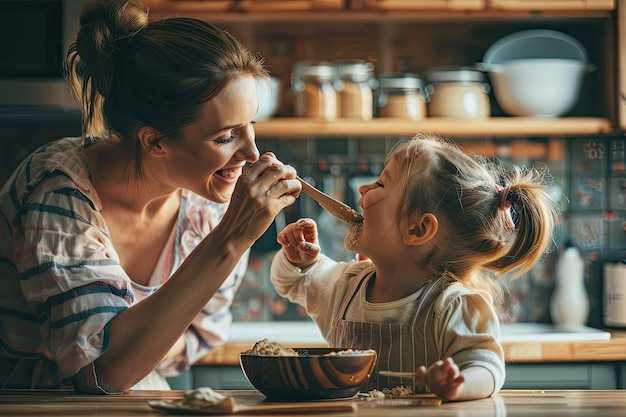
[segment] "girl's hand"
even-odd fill
[[[427,369],[423,366],[419,367],[416,372],[415,384],[418,385],[424,384],[428,385],[429,389],[438,396],[447,400],[456,400],[459,395],[460,389],[465,380],[458,367],[452,358],[449,357],[444,360],[440,360],[434,363]]]
[[[317,227],[314,220],[308,218],[304,218],[287,226],[278,234],[277,239],[278,243],[282,246],[288,260],[293,264],[303,269],[317,261],[320,252],[320,248],[317,237]]]

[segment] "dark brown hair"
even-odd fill
[[[261,58],[248,50],[229,33],[206,22],[189,18],[171,18],[149,23],[147,8],[138,0],[97,0],[85,3],[80,16],[80,28],[76,40],[71,44],[66,57],[65,69],[75,94],[81,103],[83,114],[83,134],[102,137],[117,135],[131,147],[136,146],[135,135],[141,126],[151,126],[167,137],[176,139],[183,128],[198,119],[204,104],[218,94],[232,80],[245,74],[267,79],[268,75]]]

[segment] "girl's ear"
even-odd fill
[[[163,157],[166,153],[162,146],[160,142],[162,137],[159,132],[155,129],[151,127],[147,126],[142,126],[138,131],[137,136],[143,150],[149,155],[155,157]]]
[[[436,234],[438,230],[438,219],[433,213],[426,213],[416,217],[417,222],[409,224],[409,225],[403,236],[403,242],[408,245],[421,245],[426,243],[432,239]]]

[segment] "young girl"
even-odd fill
[[[391,151],[379,179],[374,183],[360,187],[363,222],[353,226],[344,244],[363,260],[347,263],[334,261],[320,253],[315,221],[306,218],[289,225],[277,236],[282,248],[276,255],[271,268],[271,279],[279,294],[303,306],[319,327],[330,346],[378,350],[378,363],[367,388],[381,388],[414,383],[415,391],[430,391],[447,400],[467,400],[490,396],[501,388],[505,379],[503,350],[499,342],[499,319],[495,307],[502,297],[501,287],[492,275],[508,272],[523,274],[537,262],[550,244],[557,214],[557,204],[549,197],[541,172],[519,168],[506,171],[483,158],[472,158],[450,143],[439,138],[419,136],[401,142]],[[412,372],[415,376],[401,379],[381,376],[377,372],[382,370]]]

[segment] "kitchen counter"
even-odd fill
[[[412,416],[517,417],[533,415],[544,416],[584,416],[601,415],[605,417],[623,416],[626,411],[626,396],[623,391],[607,390],[556,390],[552,391],[524,390],[504,390],[490,398],[463,402],[443,403],[439,405],[417,405],[408,401],[368,401],[351,399],[343,400],[332,400],[334,404],[340,403],[353,404],[354,411],[340,412],[325,412],[317,414],[303,414],[292,412],[287,415],[322,415],[330,417],[378,417],[389,415],[399,417]],[[181,398],[183,391],[140,391],[119,395],[99,396],[76,394],[70,391],[26,391],[0,390],[0,416],[11,416],[30,417],[41,416],[58,417],[96,415],[102,417],[153,416],[164,416],[162,412],[153,409],[148,405],[148,401]],[[264,401],[264,396],[256,391],[231,390],[222,392],[226,395],[233,396],[238,404],[270,406],[270,403]],[[271,416],[277,414],[265,413],[261,410],[254,414],[264,416]],[[419,397],[433,398],[431,394],[424,394]]]
[[[612,331],[598,332],[594,329],[586,328],[577,332],[546,332],[546,325],[536,325],[537,330],[532,332],[522,323],[520,328],[515,324],[510,327],[503,326],[502,343],[507,363],[582,362],[621,362],[626,361],[626,331]],[[251,348],[255,342],[264,338],[281,343],[289,347],[326,347],[325,342],[314,323],[308,322],[251,322],[249,323],[234,323],[228,343],[212,351],[196,364],[201,365],[239,366],[239,353]]]

